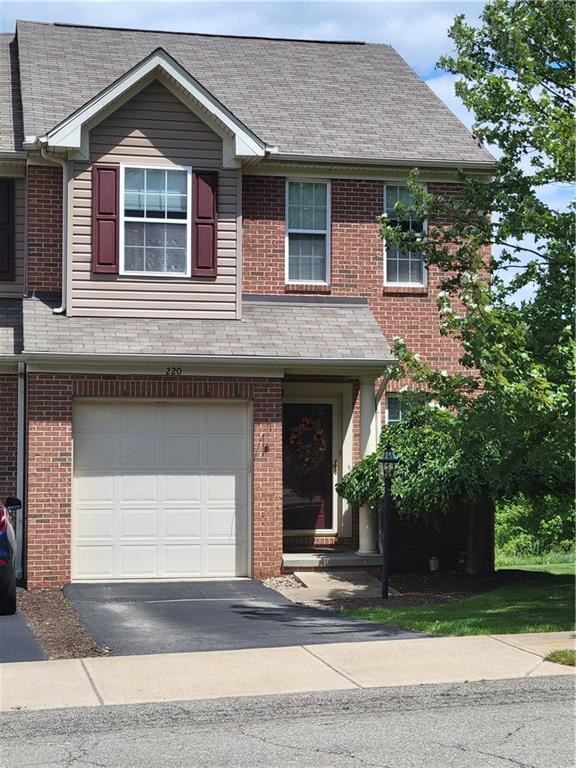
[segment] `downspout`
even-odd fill
[[[58,163],[62,166],[62,183],[63,187],[62,192],[62,278],[61,305],[53,310],[53,314],[61,314],[65,313],[67,305],[67,282],[68,264],[67,260],[68,230],[68,174],[69,165],[68,160],[47,156],[47,145],[40,145],[40,150],[42,157],[46,160]]]
[[[26,515],[25,494],[25,475],[26,467],[25,458],[26,422],[25,418],[26,404],[26,363],[21,360],[18,364],[17,403],[17,459],[16,482],[16,497],[21,500],[23,505],[17,516],[16,527],[17,550],[16,555],[16,577],[22,580],[23,570],[24,532],[25,528],[24,521]]]

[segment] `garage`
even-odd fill
[[[247,404],[162,402],[88,401],[78,400],[73,407],[73,444],[72,581],[121,581],[243,576],[249,575],[249,412]]]

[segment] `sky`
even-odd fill
[[[462,121],[470,129],[473,119],[454,93],[454,76],[438,70],[436,64],[440,56],[453,50],[448,34],[449,27],[458,14],[464,14],[469,24],[477,24],[485,3],[474,0],[400,0],[373,0],[369,2],[310,2],[306,0],[286,0],[278,2],[232,0],[228,2],[158,2],[126,2],[122,0],[60,0],[56,3],[0,0],[0,32],[14,31],[16,19],[176,31],[312,39],[359,40],[391,44]],[[564,209],[572,196],[573,190],[551,184],[542,194],[544,201],[552,206]]]

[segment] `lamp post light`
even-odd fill
[[[391,485],[398,459],[394,454],[390,446],[388,446],[380,460],[380,468],[385,490],[384,495],[384,501],[381,534],[382,568],[382,599],[388,599],[389,595],[390,545],[391,513]]]

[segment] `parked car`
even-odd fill
[[[8,497],[2,505],[0,502],[0,615],[13,615],[16,611],[16,574],[15,570],[16,548],[16,536],[8,512],[18,510],[22,507],[21,501],[13,497]]]

